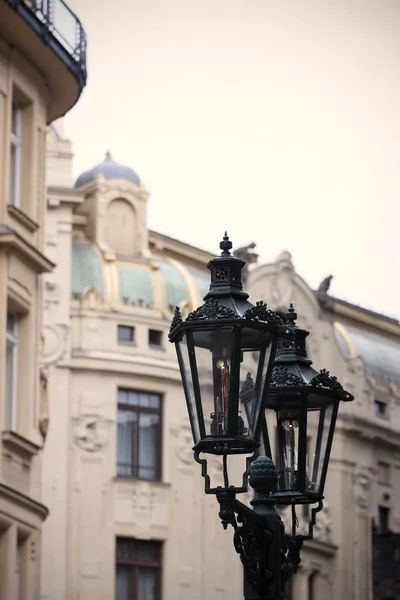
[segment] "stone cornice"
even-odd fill
[[[344,301],[338,299],[332,298],[332,304],[331,308],[332,312],[353,322],[361,323],[375,329],[379,333],[383,331],[396,336],[400,337],[400,323],[396,320],[363,308],[352,305]]]
[[[324,554],[328,556],[333,556],[337,552],[338,546],[330,542],[321,541],[316,539],[306,540],[304,548],[314,552],[317,554]],[[318,520],[318,515],[317,518]]]
[[[205,271],[205,265],[216,256],[211,253],[200,249],[160,233],[150,230],[149,231],[149,244],[152,250],[169,253],[173,257],[178,257],[178,259],[185,258],[189,259],[197,263],[200,269]]]
[[[132,354],[131,356],[119,352],[101,351],[93,351],[73,350],[70,363],[71,370],[76,370],[95,371],[104,373],[133,374],[138,376],[149,377],[166,381],[171,381],[181,383],[181,379],[179,370],[178,363],[168,356],[163,360],[150,357],[144,357]]]
[[[361,439],[369,442],[378,441],[383,445],[393,448],[400,449],[400,437],[398,429],[394,429],[390,421],[385,421],[385,423],[378,423],[364,417],[356,415],[348,415],[342,414],[340,420],[340,428],[344,433],[355,435]]]
[[[48,259],[36,248],[29,243],[15,231],[5,226],[0,226],[0,248],[8,249],[20,256],[24,262],[28,264],[38,274],[52,271],[55,265]]]
[[[14,489],[0,482],[0,498],[10,502],[11,504],[15,504],[32,513],[36,516],[42,521],[44,521],[48,515],[49,511],[44,505]]]
[[[47,189],[47,203],[49,208],[57,207],[61,205],[74,206],[78,205],[82,203],[84,199],[83,193],[79,190],[72,188],[61,186],[49,186]]]

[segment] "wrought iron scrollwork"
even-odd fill
[[[182,314],[180,308],[177,306],[176,305],[173,318],[171,324],[169,332],[169,334],[172,332],[175,327],[179,325],[182,321]]]
[[[267,308],[267,304],[262,301],[257,301],[256,305],[246,311],[243,316],[246,319],[256,321],[260,321],[272,324],[273,325],[281,326],[284,325],[283,319],[274,311]]]
[[[331,376],[329,372],[325,369],[322,369],[319,373],[310,380],[309,385],[319,387],[330,389],[336,391],[343,391],[343,387],[340,383],[335,376]]]
[[[281,365],[278,365],[273,368],[270,385],[273,386],[291,386],[289,385],[298,386],[305,385],[305,381],[301,377],[289,372],[287,368]]]
[[[272,540],[272,533],[267,528],[263,519],[255,519],[256,514],[249,510],[250,515],[241,512],[237,516],[237,522],[235,523],[234,542],[234,547],[240,558],[248,577],[251,582],[255,592],[260,596],[264,596],[273,578],[273,574],[266,564],[266,555],[265,548]]]
[[[224,319],[237,318],[237,314],[231,309],[221,304],[219,304],[217,300],[210,299],[197,309],[189,314],[186,321],[206,320],[219,319]]]

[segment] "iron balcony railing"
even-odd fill
[[[82,90],[86,83],[87,76],[86,61],[86,51],[87,41],[85,32],[79,19],[63,0],[4,0],[28,22],[36,32],[58,55],[75,76]]]

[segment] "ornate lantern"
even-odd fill
[[[278,482],[277,489],[271,496],[277,504],[285,504],[322,503],[325,482],[339,405],[341,401],[351,401],[355,398],[343,389],[337,378],[332,376],[324,369],[318,373],[312,366],[312,361],[307,357],[306,348],[307,331],[297,328],[295,322],[297,316],[291,304],[285,323],[296,334],[290,339],[282,340],[276,356],[266,403],[268,428],[273,425],[269,421],[269,415],[273,410],[276,416],[277,454],[274,458],[278,474]]]
[[[226,233],[220,245],[222,255],[210,261],[207,266],[211,273],[211,285],[202,305],[183,320],[180,310],[176,308],[169,336],[170,341],[175,343],[193,436],[196,461],[200,452],[221,455],[244,453],[251,454],[257,449],[261,432],[267,392],[280,336],[292,335],[280,316],[267,308],[266,304],[259,302],[254,306],[248,302],[248,295],[242,289],[241,270],[246,263],[230,254],[232,244]],[[243,410],[240,404],[239,393],[250,369],[254,380],[254,391],[250,410]]]

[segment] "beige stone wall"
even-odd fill
[[[43,532],[42,598],[50,600],[106,600],[115,597],[116,537],[163,542],[161,599],[185,598],[236,599],[242,598],[242,575],[240,561],[232,546],[232,531],[225,532],[220,525],[215,497],[204,495],[204,481],[191,453],[191,435],[173,346],[165,342],[162,350],[149,347],[148,328],[161,330],[166,341],[170,317],[162,276],[156,266],[158,256],[180,261],[180,271],[187,278],[187,267],[199,267],[204,257],[196,250],[150,232],[152,256],[148,255],[147,230],[137,238],[138,245],[126,249],[132,256],[122,256],[123,264],[135,264],[150,270],[154,291],[154,308],[124,306],[116,291],[117,242],[107,234],[107,207],[112,198],[122,198],[136,206],[141,193],[129,182],[107,181],[100,177],[80,191],[57,187],[57,179],[68,181],[69,145],[50,136],[52,185],[49,189],[46,228],[46,253],[58,264],[51,275],[46,276],[44,361],[49,369],[50,425],[44,454],[43,496],[51,511]],[[306,347],[316,369],[328,368],[357,399],[351,404],[341,406],[332,453],[323,511],[318,514],[313,540],[304,545],[301,567],[291,584],[293,600],[372,600],[371,557],[371,526],[380,506],[390,507],[390,527],[400,530],[400,512],[394,501],[399,485],[400,455],[398,451],[399,393],[396,385],[380,382],[368,376],[361,355],[351,352],[345,357],[334,335],[338,328],[353,327],[376,333],[383,339],[399,339],[399,328],[390,329],[382,319],[330,303],[323,308],[306,282],[295,272],[289,252],[283,252],[273,264],[260,266],[249,273],[248,288],[251,301],[266,300],[271,308],[285,310],[292,301],[299,314],[298,324],[311,332]],[[162,475],[159,482],[116,477],[117,435],[117,400],[119,387],[162,394]],[[106,287],[103,297],[96,289],[87,289],[80,297],[71,301],[71,238],[85,235],[96,243]],[[135,346],[123,346],[117,342],[118,324],[135,326]],[[381,420],[374,413],[374,401],[377,397],[387,402],[389,419]],[[308,516],[299,507],[297,513],[301,533],[307,532]],[[213,480],[220,482],[221,472],[218,461],[209,461]],[[200,300],[200,293],[191,287],[190,305]],[[288,509],[281,514],[288,531],[291,523]],[[145,224],[145,199],[143,195],[141,224]],[[234,465],[234,477],[238,478],[241,470]],[[243,497],[248,504],[251,491]]]
[[[61,60],[40,37],[23,17],[6,2],[0,4],[0,340],[0,534],[0,600],[38,600],[40,596],[41,531],[48,512],[42,500],[42,446],[45,438],[49,387],[48,373],[42,364],[43,286],[41,275],[52,271],[53,265],[44,252],[44,225],[46,209],[45,161],[47,124],[51,114],[56,117],[57,110],[67,111],[80,94],[80,88]],[[74,98],[66,101],[54,90],[54,85],[62,84],[63,73],[74,89]]]
[[[39,358],[41,339],[42,307],[42,292],[40,274],[51,269],[51,264],[42,253],[43,199],[45,193],[44,180],[44,149],[46,126],[46,93],[42,93],[45,83],[16,47],[12,48],[0,36],[0,263],[0,340],[0,379],[2,383],[0,394],[0,433],[0,599],[7,600],[15,597],[15,587],[19,581],[21,599],[38,599],[39,589],[40,540],[41,525],[48,512],[41,502],[41,473],[40,456],[42,440],[39,430],[39,411],[41,396],[39,373]],[[15,179],[19,188],[17,202],[10,204],[10,176],[11,115],[13,102],[19,105],[19,168]],[[7,312],[12,312],[14,323],[12,361],[8,360],[6,351]]]

